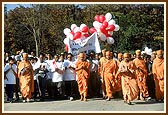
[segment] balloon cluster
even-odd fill
[[[145,47],[144,51],[140,52],[143,54],[151,55],[152,53],[152,49],[147,47]]]
[[[66,38],[64,40],[64,44],[66,45],[65,49],[66,49],[67,52],[68,50],[69,42],[69,38],[71,40],[75,40],[73,41],[80,39],[84,38],[82,39],[84,39],[90,36],[88,32],[89,32],[89,27],[85,24],[81,24],[79,28],[76,24],[72,24],[70,30],[69,28],[65,28],[64,31],[65,36],[66,34]]]
[[[81,24],[79,28],[76,24],[72,24],[71,27],[71,29],[67,28],[64,29],[64,33],[66,36],[67,37],[71,39],[72,40],[74,40],[79,39],[84,37],[85,38],[89,37],[89,36],[88,32],[89,28],[86,24]]]
[[[104,17],[104,15],[96,15],[94,18],[95,21],[93,23],[93,28],[92,26],[89,30],[89,28],[86,24],[82,24],[78,27],[76,24],[72,24],[70,28],[69,30],[69,28],[65,28],[64,31],[65,36],[66,34],[66,38],[64,40],[64,44],[66,45],[65,49],[67,50],[65,51],[68,51],[69,41],[69,39],[72,40],[84,39],[88,37],[94,33],[95,32],[97,32],[98,36],[101,39],[99,40],[106,41],[106,39],[108,44],[112,44],[114,43],[114,39],[112,38],[113,32],[114,31],[118,31],[120,27],[116,23],[114,19],[112,19],[112,17],[111,13],[107,13]]]
[[[111,13],[107,13],[106,15],[96,15],[94,18],[95,22],[94,20],[93,25],[97,32],[100,39],[100,40],[104,41],[108,40],[107,41],[108,44],[112,44],[114,43],[114,39],[112,38],[113,32],[114,31],[118,31],[120,27],[119,28],[119,24],[118,26],[113,18],[112,20],[112,16]]]

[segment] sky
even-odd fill
[[[21,5],[25,7],[31,7],[31,4],[7,4],[3,4],[6,5],[7,9],[7,11],[15,9],[16,7],[20,7],[18,6]],[[81,7],[81,6],[80,5],[80,7]]]
[[[15,9],[16,7],[20,7],[18,6],[21,5],[25,7],[30,7],[32,5],[29,4],[5,4],[7,8],[7,11]]]

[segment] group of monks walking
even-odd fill
[[[156,99],[158,101],[164,101],[164,65],[163,50],[159,50],[152,54],[150,58],[146,57],[142,57],[141,50],[136,50],[135,54],[137,55],[132,59],[131,54],[127,53],[121,54],[123,53],[118,53],[117,59],[112,58],[114,57],[114,53],[104,49],[102,51],[102,57],[93,60],[94,56],[100,56],[95,54],[90,54],[89,59],[85,53],[79,53],[77,60],[75,62],[75,66],[71,67],[69,66],[65,67],[66,69],[69,68],[74,70],[75,74],[74,79],[77,83],[77,85],[81,101],[87,101],[88,97],[91,96],[102,94],[103,98],[109,101],[117,94],[123,97],[125,103],[130,104],[133,100],[137,99],[144,100],[149,100],[151,97]],[[34,92],[34,71],[32,65],[28,59],[28,54],[23,52],[23,60],[18,63],[18,69],[14,71],[12,65],[5,67],[5,80],[8,80],[7,77],[11,77],[10,70],[12,75],[20,79],[20,90],[25,101],[29,101],[32,97],[32,93]],[[66,71],[64,70],[54,68],[54,71],[61,76]],[[12,84],[7,84],[7,88],[11,88]],[[40,71],[45,68],[41,67]],[[45,93],[44,90],[39,90]],[[150,86],[148,83],[149,81],[151,84]],[[42,79],[44,77],[39,77]],[[154,85],[151,82],[153,81]]]
[[[98,72],[101,77],[101,82],[103,98],[104,98],[108,101],[113,98],[113,93],[115,94],[116,92],[121,91],[123,96],[124,102],[130,104],[131,104],[131,101],[138,98],[142,100],[148,100],[152,97],[150,97],[147,83],[147,76],[148,78],[151,73],[153,75],[153,79],[155,84],[155,96],[156,100],[160,100],[163,101],[164,97],[164,66],[163,51],[159,49],[156,53],[156,57],[153,61],[152,68],[152,73],[148,72],[145,60],[142,58],[140,49],[135,51],[136,55],[135,59],[131,60],[131,55],[128,53],[121,54],[120,52],[118,55],[118,60],[113,59],[113,53],[109,51],[103,50],[102,51],[103,56],[100,59],[99,67]],[[76,64],[76,70],[78,78],[78,82],[79,90],[81,96],[81,100],[87,101],[86,100],[88,89],[88,80],[90,76],[89,68],[90,64],[85,60],[86,56],[84,53],[80,53],[78,58],[79,58],[78,62]]]

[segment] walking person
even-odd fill
[[[122,86],[122,90],[124,101],[125,102],[130,105],[132,100],[136,99],[138,95],[139,89],[138,90],[138,85],[136,79],[135,73],[136,69],[135,65],[131,62],[133,61],[130,61],[130,55],[128,53],[124,53],[124,60],[120,63],[119,68],[115,77],[116,79],[120,74],[121,76]]]
[[[45,61],[44,58],[44,54],[41,53],[39,56],[38,62],[34,65],[35,73],[36,78],[37,76],[37,81],[40,97],[40,101],[44,101],[45,97],[46,89],[46,73],[48,72],[47,67],[47,63],[43,62]]]
[[[141,52],[140,50],[136,50],[136,57],[133,61],[133,62],[135,65],[137,69],[136,70],[136,75],[138,83],[138,86],[140,90],[139,89],[140,93],[139,91],[140,95],[139,93],[140,96],[141,101],[142,100],[146,100],[150,99],[148,91],[148,88],[146,84],[146,81],[148,73],[147,70],[144,59],[143,60],[141,56]]]
[[[52,66],[51,68],[53,60],[53,59],[51,54],[49,53],[47,53],[47,60],[44,61],[48,64],[47,65],[48,69],[47,67],[48,72],[46,74],[46,88],[48,96],[50,99],[52,96],[52,75],[53,77],[51,70]]]
[[[31,97],[32,97],[32,93],[34,92],[34,77],[33,68],[31,64],[28,60],[28,53],[23,53],[22,56],[23,56],[23,60],[19,63],[18,68],[18,75],[20,82],[20,90],[22,94],[23,98],[23,102],[27,101],[28,102],[29,102]]]
[[[51,66],[51,71],[53,76],[52,77],[52,97],[55,98],[64,98],[65,94],[64,87],[63,76],[65,69],[64,62],[64,58],[63,54],[62,56],[55,55],[53,61],[52,68]]]
[[[18,65],[14,64],[14,59],[11,57],[8,58],[8,62],[5,66],[4,69],[5,79],[4,77],[5,81],[4,82],[6,85],[7,101],[9,101],[11,104],[13,101],[13,99],[14,87],[16,83],[17,71],[17,66]]]
[[[164,61],[163,54],[163,50],[158,50],[157,52],[157,56],[154,60],[152,67],[152,71],[154,76],[155,86],[155,92],[156,100],[158,101],[162,101],[163,103],[164,99],[164,79],[165,81],[164,76]]]
[[[148,88],[149,96],[153,99],[155,99],[155,86],[154,77],[152,72],[152,68],[153,60],[152,62],[151,57],[152,56],[148,55],[145,57],[146,63],[145,61],[148,73],[147,80],[146,78],[146,83]]]
[[[75,61],[72,60],[72,56],[73,57],[71,53],[68,53],[67,56],[67,60],[65,62],[65,71],[63,77],[63,78],[65,85],[65,93],[67,97],[68,95],[68,97],[71,101],[75,99],[73,98],[76,98],[77,94],[77,87],[76,76],[75,65]]]
[[[100,58],[100,62],[99,71],[101,78],[101,87],[103,98],[104,99],[106,99],[107,98],[106,91],[105,83],[104,76],[103,66],[107,59],[105,57],[106,49],[103,49],[102,52],[102,57]]]
[[[88,78],[90,77],[89,72],[90,74],[90,66],[89,62],[86,61],[86,54],[84,53],[80,53],[78,56],[78,61],[76,63],[76,68],[75,68],[77,76],[78,89],[81,97],[80,100],[83,101],[87,101],[88,91]]]
[[[15,101],[19,101],[21,99],[19,98],[19,93],[20,93],[19,78],[17,73],[17,77],[16,77],[16,85],[15,85],[15,97],[16,97]],[[15,56],[15,61],[16,61],[17,69],[18,70],[18,66],[21,61],[21,56],[20,55],[17,55]],[[18,73],[18,72],[17,72]]]
[[[121,79],[121,75],[118,75],[117,79],[115,80],[116,84],[115,82],[116,85],[114,91],[115,92],[114,96],[118,97],[122,97],[122,92]],[[117,60],[116,60],[118,68],[119,68],[119,66],[121,62],[123,59],[123,54],[122,53],[118,53]]]
[[[107,99],[105,100],[110,101],[113,96],[112,93],[113,95],[115,84],[116,86],[115,81],[115,75],[118,69],[116,61],[113,59],[112,58],[113,56],[111,52],[110,51],[106,51],[105,56],[107,60],[106,61],[103,65],[104,78],[105,82],[106,91],[107,95]]]
[[[89,97],[93,97],[97,96],[97,90],[98,88],[97,89],[98,83],[98,74],[97,72],[98,68],[97,70],[98,66],[96,63],[95,64],[93,60],[95,59],[95,52],[93,51],[92,50],[89,54],[89,55],[88,59],[87,59],[90,64],[90,76],[88,80],[88,93]]]

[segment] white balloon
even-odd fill
[[[114,24],[113,25],[116,23],[115,20],[113,20],[113,19],[109,21],[108,24],[110,25]]]
[[[100,29],[96,29],[97,31],[97,35],[100,36],[101,34],[101,33]]]
[[[152,55],[152,49],[151,48],[149,49],[148,50],[147,54],[150,55]]]
[[[80,26],[80,30],[82,30],[82,28],[86,26],[86,24],[81,24]]]
[[[74,29],[74,33],[81,31],[80,30],[80,28],[79,27],[75,27]]]
[[[112,17],[111,13],[107,13],[105,16],[107,23]]]
[[[65,43],[63,44],[69,45],[69,38],[65,38],[63,42]]]
[[[93,23],[93,27],[97,28],[98,30],[102,24],[102,23],[97,22],[99,21],[94,21]]]
[[[108,31],[108,34],[113,35],[113,31]]]
[[[65,36],[66,35],[72,31],[68,28],[65,28],[64,31]]]
[[[73,34],[69,33],[67,34],[67,38],[69,38],[71,40],[73,40]]]
[[[114,44],[114,39],[112,37],[108,37],[107,39],[107,43],[110,44]]]
[[[152,53],[152,49],[147,47],[146,46],[144,52],[149,55],[153,54]]]
[[[146,46],[144,51],[147,52],[149,48],[147,47]]]
[[[143,51],[140,53],[143,54],[147,52]]]
[[[106,41],[107,38],[105,34],[101,33],[100,32],[99,38],[100,36],[100,40],[105,41]]]
[[[74,30],[75,26],[76,27],[78,26],[76,24],[72,24],[71,26],[71,30]]]
[[[114,25],[115,27],[114,31],[118,31],[120,29],[119,25],[116,24]]]

